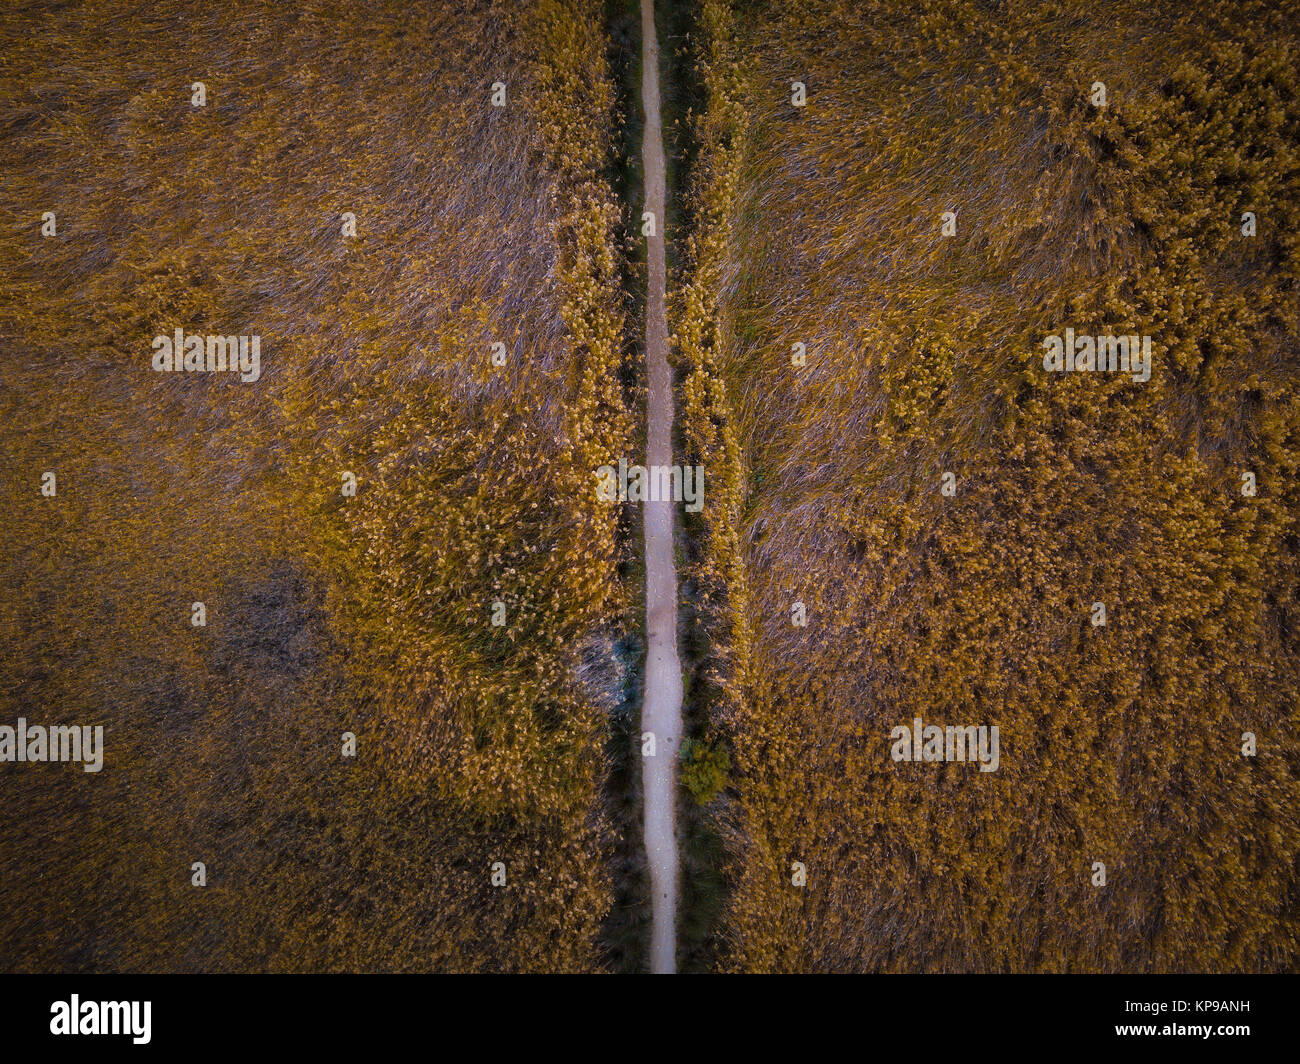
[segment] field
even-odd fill
[[[220,0],[16,0],[0,22],[0,972],[1285,972],[1300,965],[1300,16],[1281,0],[796,0],[437,0]],[[703,507],[599,492],[600,468],[638,466],[651,485],[702,468]],[[102,730],[102,765],[59,764],[43,745],[59,726]]]
[[[4,226],[0,234],[0,443],[5,511],[0,719],[103,726],[104,769],[7,764],[0,836],[0,968],[7,970],[589,970],[605,965],[599,934],[613,899],[605,742],[626,681],[630,601],[616,574],[624,548],[614,512],[586,492],[588,469],[625,452],[632,422],[622,387],[624,305],[618,289],[621,215],[607,182],[615,117],[599,5],[576,2],[434,4],[103,2],[80,5],[11,5],[0,19]],[[156,372],[153,339],[174,332],[261,337],[257,372]]]
[[[1293,59],[1298,24],[1276,4],[884,2],[726,5],[704,0],[695,48],[703,108],[693,124],[700,155],[689,190],[694,227],[679,281],[675,320],[687,459],[704,461],[711,481],[689,583],[699,661],[694,680],[711,742],[731,751],[732,783],[711,817],[728,842],[730,893],[718,932],[726,969],[798,971],[1269,971],[1295,968],[1297,953],[1297,537],[1300,406],[1296,392],[1300,102]],[[1152,374],[1045,373],[1043,338],[1074,333],[1151,336]],[[1000,767],[894,760],[892,730],[918,720],[940,726],[999,726]]]

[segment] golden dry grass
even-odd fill
[[[712,488],[702,528],[708,550],[691,575],[705,597],[712,731],[732,744],[736,786],[717,820],[730,833],[734,887],[725,926],[729,967],[754,970],[1279,970],[1295,965],[1297,819],[1296,485],[1300,440],[1296,374],[1300,111],[1293,61],[1297,27],[1280,4],[954,3],[748,5],[743,19],[706,2],[703,76],[710,103],[697,128],[703,155],[692,193],[701,218],[674,326],[685,376],[684,433]],[[1040,339],[1065,328],[1152,334],[1157,354],[1151,382],[1042,372]],[[890,729],[919,716],[929,723],[1000,725],[1001,770],[890,761]],[[1096,79],[1107,83],[1109,106],[1092,109],[1086,95]],[[807,83],[808,107],[790,106],[790,79]],[[958,236],[940,237],[941,212],[958,211]],[[1239,235],[1245,210],[1261,219],[1258,238]],[[1242,731],[1259,736],[1259,756],[1240,756]],[[1259,496],[1240,495],[1241,471],[1258,475]],[[1089,885],[1093,861],[1107,863],[1107,888]],[[790,886],[793,861],[808,865],[808,887]],[[808,604],[808,628],[790,624],[795,600]],[[808,367],[790,366],[792,343],[807,344]],[[1096,600],[1110,612],[1104,629],[1088,623]],[[957,474],[957,496],[940,495],[942,472]]]
[[[423,4],[107,2],[10,6],[0,18],[0,143],[3,147],[0,318],[5,513],[2,719],[104,724],[107,767],[97,776],[66,766],[4,766],[5,824],[0,830],[0,967],[25,970],[586,969],[602,964],[597,934],[611,899],[602,783],[607,707],[621,680],[611,643],[625,624],[613,513],[588,492],[587,470],[625,451],[629,422],[617,380],[622,330],[613,233],[618,214],[605,181],[613,115],[598,5],[572,0]],[[261,334],[262,373],[256,384],[150,370],[151,338],[179,326],[196,333]],[[189,886],[191,861],[208,862],[210,886]],[[356,763],[340,759],[342,732],[359,735]],[[205,601],[209,627],[190,628],[190,602]],[[41,238],[40,214],[57,211],[59,236]],[[38,493],[45,469],[58,471],[58,497]],[[492,888],[489,865],[506,862],[508,887]],[[489,106],[495,80],[508,83],[508,106]],[[491,603],[506,602],[507,626],[491,628]],[[342,212],[356,213],[358,237],[341,237]],[[207,107],[190,106],[194,80],[207,83]],[[344,470],[360,481],[355,499],[339,493]],[[506,367],[489,364],[494,341],[507,345]]]

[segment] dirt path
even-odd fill
[[[652,934],[649,969],[656,974],[676,971],[675,932],[678,885],[678,858],[675,831],[675,768],[681,737],[682,678],[676,641],[677,589],[674,549],[674,502],[644,502],[644,521],[648,645],[641,731],[655,734],[656,756],[643,758],[644,828],[652,891]],[[673,402],[665,303],[666,277],[664,237],[665,165],[661,125],[657,43],[653,0],[641,0],[643,48],[642,97],[644,116],[643,163],[645,178],[645,211],[653,212],[657,235],[648,239],[648,289],[645,348],[648,382],[647,420],[648,428],[647,466],[671,466]]]

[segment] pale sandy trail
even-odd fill
[[[651,972],[675,972],[676,911],[678,891],[678,857],[675,830],[675,768],[681,734],[682,678],[677,646],[677,585],[674,550],[675,507],[672,501],[643,503],[646,570],[647,654],[641,730],[655,734],[656,756],[642,758],[645,842],[650,871],[652,908]],[[664,239],[665,165],[661,125],[657,43],[653,0],[641,0],[643,44],[642,98],[645,121],[642,156],[645,179],[645,210],[654,214],[657,235],[647,239],[648,281],[645,349],[648,383],[647,418],[647,466],[672,465],[673,400],[665,305],[666,275]]]

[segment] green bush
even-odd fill
[[[726,749],[700,740],[689,739],[683,744],[681,755],[683,763],[682,782],[702,806],[709,802],[729,784],[730,757]]]

